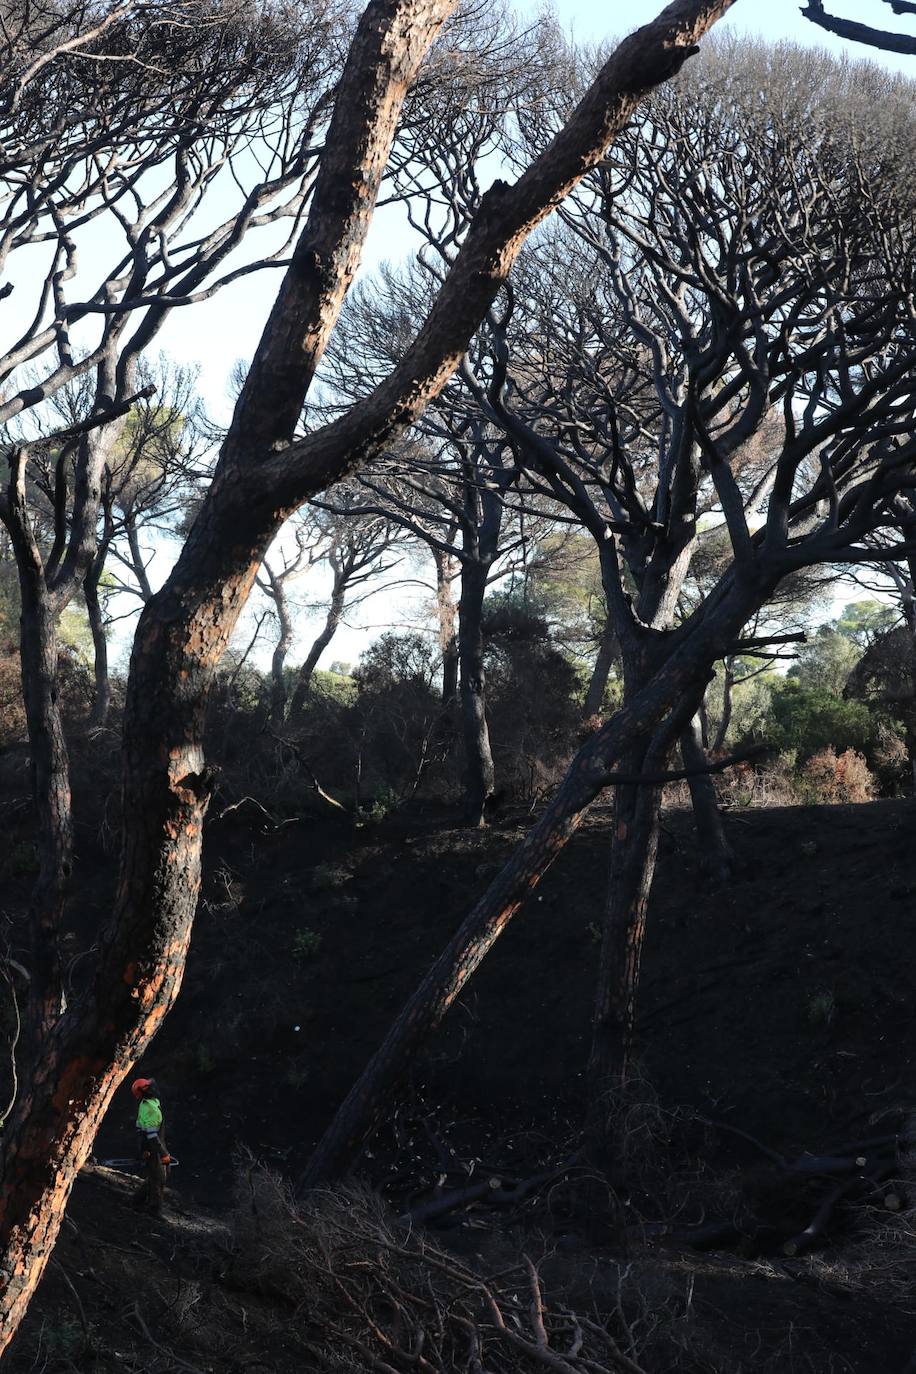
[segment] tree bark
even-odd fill
[[[599,643],[598,650],[584,701],[582,714],[585,721],[590,720],[600,714],[607,686],[609,676],[617,651],[617,643],[610,620],[607,618]]]
[[[730,658],[725,658],[723,666],[723,696],[722,713],[713,745],[713,752],[717,753],[723,749],[731,720],[733,708],[734,670]]]
[[[609,874],[588,1075],[589,1099],[588,1126],[592,1144],[604,1153],[607,1095],[626,1081],[633,1044],[636,1005],[648,900],[654,875],[658,839],[659,787],[619,785],[615,790]],[[620,760],[621,770],[634,774],[664,767],[665,759],[639,740]]]
[[[455,578],[458,574],[457,559],[449,556],[433,546],[431,550],[436,570],[436,610],[443,676],[442,703],[444,710],[449,710],[458,697],[459,657],[456,624],[458,609],[452,593],[452,586]]]
[[[83,588],[93,645],[94,694],[88,725],[90,730],[98,729],[105,725],[110,708],[111,694],[106,633],[99,594],[99,583],[104,566],[105,554],[100,549],[100,555],[94,560],[84,579]]]
[[[20,564],[21,622],[20,649],[23,697],[29,737],[31,782],[38,820],[39,873],[30,899],[29,922],[31,944],[30,993],[24,1048],[32,1055],[41,1056],[64,1007],[64,994],[59,942],[61,921],[72,864],[73,838],[68,754],[59,704],[57,609],[46,589],[41,571]]]
[[[483,602],[486,588],[487,568],[478,561],[464,561],[462,565],[458,639],[461,711],[465,758],[465,818],[468,826],[482,826],[485,822],[485,806],[494,789],[495,774],[486,715],[486,682],[482,625]]]
[[[293,630],[288,601],[282,579],[275,576],[265,563],[271,590],[271,595],[276,607],[279,627],[279,635],[272,655],[271,666],[271,691],[270,714],[271,725],[275,728],[280,728],[284,722],[286,711],[287,694],[285,674],[285,664],[292,638]]]
[[[699,721],[696,715],[684,729],[679,740],[682,759],[686,769],[692,770],[694,775],[688,780],[702,866],[709,880],[716,886],[726,885],[732,875],[734,856],[726,838],[714,783],[711,775],[702,771],[708,759],[702,744]]]

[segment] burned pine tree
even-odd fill
[[[911,178],[912,108],[906,88],[881,76],[835,68],[826,82],[821,60],[781,53],[775,82],[773,53],[727,50],[651,101],[637,137],[613,148],[565,215],[575,221],[594,203],[603,227],[590,235],[596,256],[617,279],[634,336],[649,352],[663,345],[672,363],[650,363],[652,380],[666,377],[650,447],[664,474],[657,506],[629,487],[625,456],[613,443],[606,483],[622,509],[606,526],[608,581],[637,677],[627,701],[582,748],[539,822],[494,881],[405,1007],[316,1150],[305,1181],[328,1177],[343,1166],[377,1118],[391,1087],[578,824],[589,803],[606,785],[637,783],[627,823],[636,839],[610,889],[592,1058],[593,1092],[620,1075],[631,1038],[655,811],[652,789],[665,775],[665,759],[697,711],[715,663],[740,644],[744,628],[785,579],[806,568],[873,558],[864,541],[893,526],[888,513],[914,479],[916,324],[911,309],[912,249],[916,215]],[[733,554],[713,588],[682,622],[664,631],[642,619],[628,565],[627,540],[644,549],[647,573],[669,572],[697,536],[698,501],[711,485]],[[538,458],[531,466],[570,482],[576,435],[557,436],[514,414],[506,423]],[[776,417],[780,426],[756,520],[739,472],[742,451],[762,425]],[[879,102],[896,135],[863,137],[862,109]],[[509,416],[508,363],[490,382],[488,403]],[[883,554],[901,557],[912,535],[907,525],[903,540]]]
[[[464,818],[469,827],[484,825],[488,805],[496,789],[496,775],[487,716],[485,645],[485,598],[492,583],[507,576],[523,560],[528,543],[538,525],[538,513],[522,513],[513,497],[519,471],[503,440],[476,417],[466,418],[453,428],[430,409],[416,430],[416,442],[396,446],[359,474],[351,511],[390,519],[431,550],[437,565],[437,603],[447,626],[449,616],[457,620],[454,648],[455,688],[444,680],[449,667],[450,644],[443,635],[443,706],[458,700],[464,761]],[[454,611],[443,595],[443,583],[450,564],[459,583],[459,596]]]
[[[546,518],[534,502],[522,503],[518,491],[520,470],[506,437],[482,416],[472,396],[456,374],[418,420],[409,435],[367,464],[354,479],[352,496],[346,504],[331,495],[336,512],[392,519],[432,552],[436,569],[436,601],[443,655],[443,705],[458,705],[464,764],[464,817],[468,826],[482,826],[497,783],[487,712],[484,605],[488,589],[524,561],[526,548]],[[344,312],[329,352],[334,392],[355,397],[367,377],[383,377],[418,324],[436,272],[421,264],[400,276],[385,270],[383,299],[372,285],[355,291]],[[470,218],[456,215],[450,189],[459,163],[461,180],[474,183],[473,160],[488,144],[476,134],[464,143],[457,138],[448,158],[439,157],[439,182],[432,196],[436,206],[445,201],[445,222],[434,235],[429,233],[432,205],[422,218],[425,238],[438,246],[460,240]],[[451,589],[458,583],[457,605]]]
[[[57,933],[71,865],[72,829],[67,748],[60,715],[57,677],[59,616],[89,578],[90,605],[112,476],[122,467],[130,414],[152,391],[141,361],[172,309],[209,296],[239,270],[226,262],[242,235],[260,222],[296,217],[315,158],[305,140],[292,145],[282,115],[303,103],[302,70],[314,63],[319,108],[329,69],[292,30],[284,30],[267,14],[226,27],[206,10],[198,27],[188,25],[188,5],[148,26],[130,5],[114,8],[94,35],[80,28],[96,11],[81,6],[63,12],[47,31],[48,15],[24,7],[20,31],[11,25],[2,152],[2,254],[11,306],[21,296],[22,333],[8,342],[0,362],[5,391],[0,412],[10,476],[0,497],[0,513],[15,551],[20,588],[22,678],[42,863],[30,918],[33,946],[26,1039],[37,1050],[51,1034],[64,1008]],[[274,137],[275,159],[270,173],[248,189],[243,205],[188,246],[186,238],[207,181],[246,137]],[[114,231],[104,280],[82,267],[90,240],[101,225]],[[82,391],[81,413],[65,418],[54,403],[75,386]],[[38,250],[45,259],[34,289],[17,264]],[[31,66],[22,54],[31,40],[37,47]]]
[[[41,1056],[29,1068],[4,1128],[0,1218],[0,1349],[10,1343],[50,1255],[70,1189],[116,1087],[165,1017],[180,987],[199,889],[202,824],[212,787],[202,749],[206,700],[221,658],[271,540],[288,514],[387,443],[420,414],[451,376],[528,235],[602,157],[648,90],[673,75],[696,50],[698,41],[730,6],[730,0],[678,0],[615,49],[563,127],[514,184],[492,186],[416,337],[388,378],[335,421],[301,437],[296,432],[302,406],[357,267],[408,91],[454,6],[451,0],[371,0],[352,33],[341,70],[326,72],[340,48],[319,22],[295,27],[304,44],[288,68],[304,84],[303,115],[276,122],[292,163],[278,175],[297,202],[296,244],[240,396],[207,494],[171,578],[144,608],[134,645],[124,724],[124,838],[117,898],[108,929],[101,938],[93,985],[80,1004],[60,1013],[59,977],[42,955],[32,970]],[[152,274],[144,271],[146,252],[159,252],[164,237],[140,234],[127,259],[127,301],[150,309],[130,338],[153,337],[163,301],[149,304],[148,287],[163,274],[175,299],[187,302],[206,288],[230,229],[207,239],[187,267],[166,252]],[[84,100],[63,99],[53,111],[46,96],[72,72],[63,44],[24,88],[41,123],[40,147],[90,136],[72,112],[86,109]],[[32,132],[16,133],[22,69],[14,66],[3,106],[28,173]],[[104,288],[99,302],[81,302],[117,332],[125,307]],[[99,383],[100,417],[131,400],[130,386],[112,397],[108,376]],[[206,45],[211,27],[184,23],[166,36]],[[242,215],[242,224],[273,214],[255,192]],[[67,338],[59,313],[50,307],[49,347]],[[103,62],[88,69],[116,83],[121,64]],[[179,160],[178,197],[198,164]],[[138,82],[146,81],[148,63],[126,64],[124,70]],[[271,54],[266,35],[250,49],[252,59]],[[129,101],[118,104],[118,115],[131,128],[134,113]],[[51,365],[47,377],[71,373],[72,361]],[[168,90],[161,101],[167,115],[176,108],[175,92]],[[144,13],[115,7],[142,27]],[[207,75],[205,91],[215,96],[220,85]],[[17,478],[26,460],[13,454]],[[154,213],[167,213],[171,192]],[[87,486],[98,469],[87,465]]]

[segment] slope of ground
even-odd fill
[[[728,890],[708,892],[694,857],[690,816],[667,815],[649,923],[640,1006],[640,1051],[644,1072],[665,1105],[687,1105],[790,1151],[845,1139],[883,1107],[911,1101],[914,1049],[909,1031],[916,973],[912,910],[916,892],[915,805],[894,803],[747,813],[726,820],[742,867]],[[349,832],[305,820],[269,834],[228,820],[212,826],[209,875],[180,1004],[142,1066],[162,1083],[189,1193],[216,1202],[233,1141],[297,1170],[394,1015],[523,829],[480,832],[403,825]],[[555,1122],[579,1120],[606,864],[606,814],[591,819],[495,947],[433,1044],[416,1081],[461,1117],[555,1130]],[[133,1106],[123,1095],[99,1142],[102,1153],[119,1154]]]
[[[185,984],[178,1006],[141,1066],[161,1083],[171,1146],[182,1162],[168,1219],[152,1225],[133,1216],[108,1174],[90,1175],[78,1188],[72,1214],[80,1232],[66,1235],[57,1272],[52,1268],[10,1360],[10,1370],[74,1368],[64,1337],[37,1339],[57,1321],[81,1321],[73,1286],[91,1324],[101,1320],[80,1243],[137,1253],[108,1299],[135,1354],[95,1368],[207,1368],[170,1327],[169,1356],[157,1356],[131,1311],[135,1293],[160,1314],[185,1301],[163,1287],[163,1273],[197,1284],[227,1207],[238,1147],[294,1175],[399,1006],[525,828],[510,821],[485,832],[464,832],[429,814],[360,829],[308,815],[277,826],[246,806],[209,823],[207,876]],[[908,1111],[914,1104],[911,1010],[916,974],[914,803],[888,803],[733,814],[725,821],[741,867],[728,890],[708,892],[693,853],[690,816],[667,813],[650,918],[640,1009],[640,1055],[661,1116],[686,1106],[689,1120],[717,1123],[683,1148],[721,1176],[760,1157],[748,1135],[779,1151],[822,1150],[871,1132],[883,1113]],[[363,1166],[377,1178],[417,1145],[420,1133],[469,1157],[536,1161],[561,1155],[585,1108],[583,1078],[605,873],[608,812],[596,811],[486,961],[416,1073],[409,1104]],[[882,1302],[880,1284],[859,1290],[845,1282],[842,1258],[814,1258],[791,1268],[759,1258],[686,1256],[668,1243],[653,1246],[653,1269],[703,1313],[705,1363],[658,1363],[649,1369],[903,1371],[916,1332],[897,1284]],[[101,815],[80,830],[73,952],[90,941],[105,910],[111,879],[110,830]],[[573,1272],[599,1267],[603,1247],[619,1248],[621,1232],[543,1216],[534,1205],[524,1226],[551,1232],[551,1246],[574,1253]],[[4,901],[14,910],[29,888],[28,837],[22,818],[7,850]],[[125,1088],[118,1096],[97,1142],[98,1158],[130,1151],[133,1104]],[[196,1235],[193,1265],[182,1257],[185,1231]],[[449,1245],[468,1246],[461,1228],[447,1235]],[[287,1320],[267,1303],[267,1325]],[[270,1367],[284,1370],[282,1349]]]

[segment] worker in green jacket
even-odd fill
[[[143,1170],[143,1182],[134,1197],[134,1205],[158,1214],[161,1210],[163,1194],[167,1176],[169,1157],[165,1141],[162,1109],[155,1079],[139,1078],[131,1085],[131,1092],[138,1104],[136,1124],[140,1157]]]

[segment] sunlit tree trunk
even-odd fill
[[[431,550],[436,572],[436,610],[443,677],[442,692],[442,706],[447,710],[455,703],[458,693],[459,657],[456,629],[458,610],[453,593],[453,585],[459,571],[456,559],[433,546]]]

